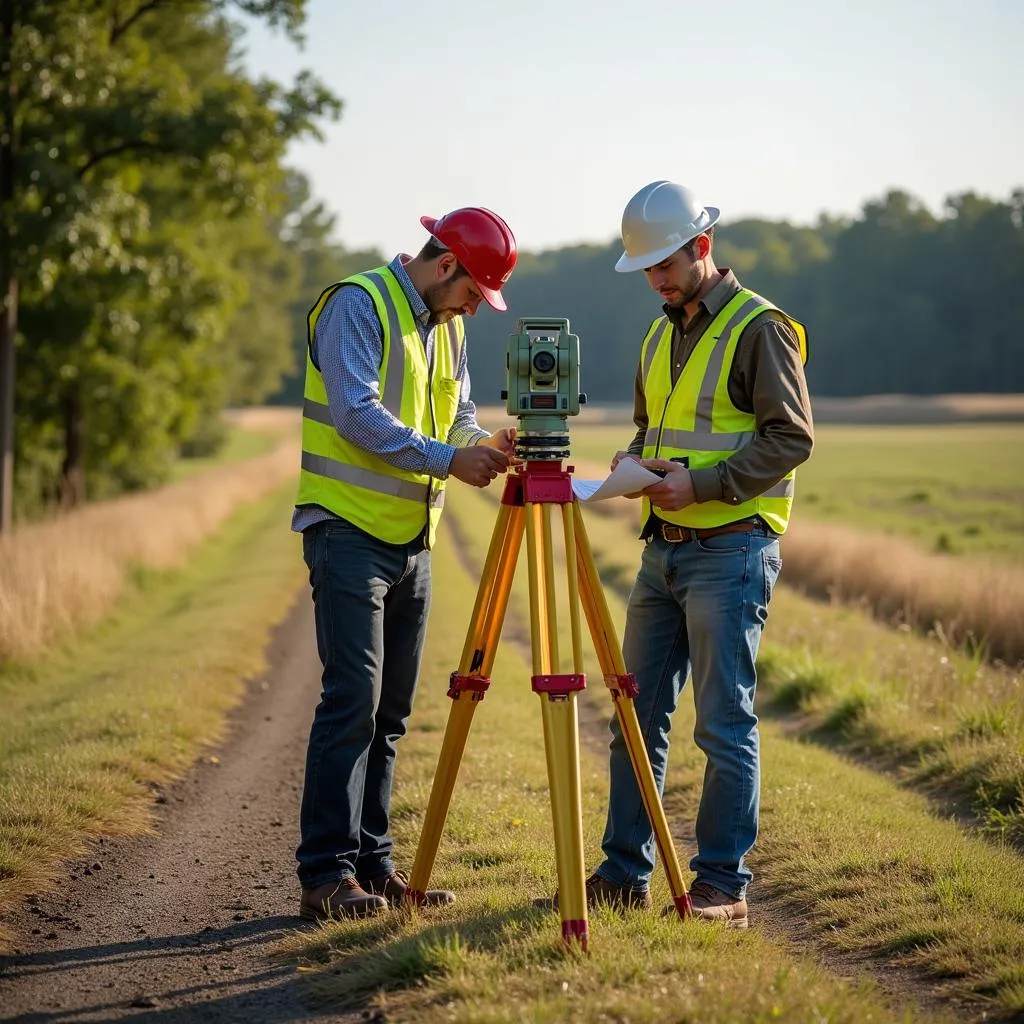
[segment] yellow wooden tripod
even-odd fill
[[[556,461],[532,460],[508,476],[458,670],[452,673],[448,694],[452,704],[406,896],[408,904],[422,905],[475,711],[486,692],[524,533],[527,540],[533,670],[532,688],[541,698],[543,729],[553,819],[562,935],[567,944],[588,948],[588,928],[582,822],[577,693],[585,687],[579,609],[582,602],[607,688],[610,692],[679,916],[690,916],[691,907],[634,708],[635,678],[626,671],[584,527],[582,514],[572,492],[571,471]],[[572,671],[562,674],[559,656],[550,506],[561,508],[572,641]]]

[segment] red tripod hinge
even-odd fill
[[[528,503],[547,504],[571,504],[573,500],[572,482],[569,473],[549,474],[542,475],[528,469],[523,479],[523,500]]]
[[[604,678],[606,685],[610,690],[618,692],[622,696],[632,699],[634,699],[638,696],[639,690],[634,673],[626,673],[621,675],[611,674],[606,674]]]
[[[449,689],[447,695],[454,700],[461,692],[468,691],[472,692],[474,700],[482,700],[491,682],[490,677],[484,677],[461,675],[457,672],[451,672]]]
[[[532,690],[537,693],[556,694],[564,694],[585,689],[586,683],[584,674],[547,674],[531,676]]]

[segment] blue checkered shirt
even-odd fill
[[[383,330],[372,297],[361,287],[340,287],[324,307],[316,323],[312,353],[323,377],[332,421],[341,437],[400,469],[446,479],[455,448],[471,446],[488,435],[477,423],[475,405],[470,399],[470,380],[464,343],[456,375],[461,385],[457,416],[445,442],[433,439],[402,423],[381,405],[379,376],[383,355]],[[435,342],[436,328],[428,325],[429,311],[404,268],[402,255],[396,256],[389,265],[411,306],[429,363]],[[295,508],[291,528],[299,532],[320,521],[337,517],[321,507]]]

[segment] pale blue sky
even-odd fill
[[[471,203],[490,206],[509,221],[524,252],[616,237],[623,205],[638,188],[657,177],[682,181],[723,211],[723,222],[750,214],[810,223],[822,212],[851,214],[890,187],[906,188],[936,210],[946,194],[971,189],[1003,198],[1024,179],[1024,0],[787,0],[641,3],[605,0],[376,0],[310,0],[304,51],[257,25],[246,37],[250,70],[285,80],[308,66],[343,98],[346,110],[322,143],[295,145],[289,155],[338,217],[338,239],[351,248],[377,245],[387,254],[415,249],[425,238],[417,218]]]

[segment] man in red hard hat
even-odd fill
[[[510,228],[497,214],[479,207],[457,209],[439,219],[426,216],[420,218],[421,223],[438,243],[428,247],[431,256],[437,249],[450,251],[457,260],[454,281],[465,275],[469,276],[476,287],[469,294],[479,293],[471,309],[462,309],[468,315],[474,314],[481,295],[495,310],[504,311],[508,308],[500,290],[510,277],[517,258],[516,242]]]
[[[396,744],[406,730],[418,674],[431,593],[430,551],[442,510],[446,480],[451,477],[482,488],[509,467],[516,431],[509,426],[490,434],[479,426],[470,393],[463,318],[474,314],[482,300],[498,310],[507,309],[501,291],[516,265],[516,239],[502,217],[480,206],[420,219],[431,236],[416,256],[400,254],[388,264],[329,285],[309,312],[300,481],[291,528],[301,533],[312,591],[318,649],[323,666],[321,698],[315,712],[308,748],[297,854],[302,917],[371,916],[401,903],[407,880],[392,860],[389,813]],[[451,903],[455,895],[435,890],[427,893],[428,903]]]

